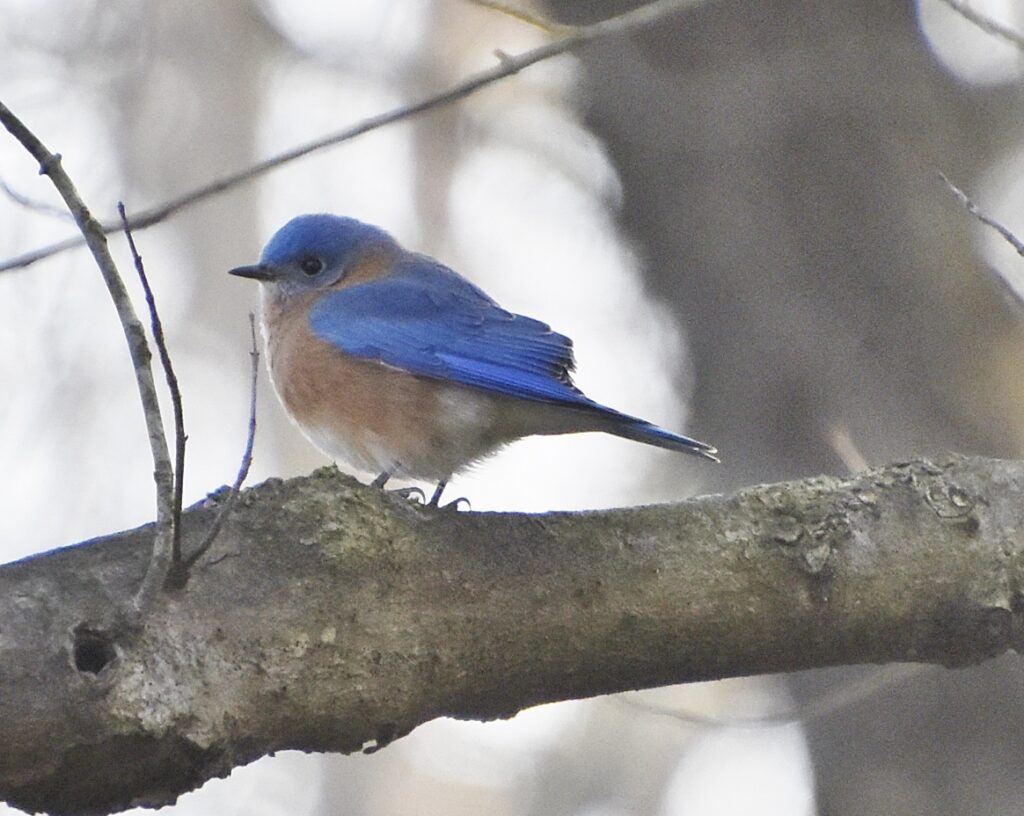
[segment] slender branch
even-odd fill
[[[907,663],[875,669],[866,675],[830,690],[805,704],[781,712],[747,716],[738,716],[707,714],[679,707],[661,704],[642,694],[629,694],[610,697],[609,701],[632,709],[670,718],[692,725],[711,728],[770,728],[810,722],[836,713],[920,674],[929,668],[919,664]]]
[[[938,174],[962,206],[979,221],[997,231],[1015,250],[1018,254],[1024,257],[1024,243],[1012,231],[996,220],[988,216],[958,187],[947,177],[942,173]]]
[[[987,33],[1000,37],[1018,48],[1024,50],[1024,35],[997,22],[973,9],[965,0],[940,0],[947,6],[957,12],[967,20]]]
[[[178,382],[167,347],[164,333],[151,286],[131,231],[123,202],[118,202],[117,206],[134,264],[143,289],[150,316],[153,335],[171,398],[175,429],[174,489],[172,513],[172,563],[178,563],[181,559],[181,516],[183,500],[186,436],[184,425],[182,398]]]
[[[283,165],[318,151],[352,140],[359,136],[437,108],[455,103],[500,80],[518,73],[529,66],[568,52],[593,41],[633,31],[678,11],[700,5],[708,0],[657,0],[649,4],[597,23],[572,29],[569,35],[516,56],[503,55],[496,66],[473,75],[448,89],[415,102],[367,119],[357,124],[303,145],[291,149],[237,172],[229,174],[155,207],[135,214],[129,223],[132,229],[141,230],[160,222],[179,211],[197,202],[237,187]],[[81,239],[71,238],[14,257],[0,263],[0,272],[22,268],[81,244]],[[99,228],[105,233],[120,231],[120,222],[103,222]]]
[[[467,0],[473,5],[500,13],[551,34],[568,34],[574,31],[577,27],[555,23],[532,13],[520,7],[498,0]]]
[[[939,173],[940,177],[967,212],[983,224],[995,230],[1015,249],[1019,256],[1024,257],[1024,243],[1011,231],[1001,223],[988,216],[959,188],[955,185],[943,174]],[[1005,297],[1009,299],[1018,309],[1024,309],[1024,296],[1002,270],[990,265],[989,269],[998,282]]]
[[[133,603],[134,613],[139,614],[148,605],[166,574],[171,558],[173,503],[173,476],[151,364],[151,355],[143,327],[137,316],[121,277],[109,252],[104,229],[94,218],[61,166],[60,155],[51,153],[38,138],[0,101],[0,122],[40,164],[40,174],[47,175],[67,205],[93,256],[111,296],[127,342],[146,423],[154,466],[158,534],[155,538],[150,566]]]
[[[251,311],[249,317],[251,341],[250,403],[247,438],[238,473],[219,512],[201,544],[181,564],[174,572],[178,574],[172,576],[174,585],[183,585],[187,580],[188,570],[207,552],[214,542],[235,505],[251,466],[256,429],[257,387],[260,355],[258,349],[255,326],[255,316]]]
[[[44,202],[34,200],[22,194],[11,187],[2,179],[0,179],[0,189],[7,197],[20,206],[46,215],[56,217],[65,220],[73,220],[73,216],[65,209],[61,209]]]

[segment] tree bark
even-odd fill
[[[485,514],[432,510],[363,486],[329,468],[288,482],[272,480],[245,493],[214,548],[183,590],[166,593],[140,627],[130,628],[119,622],[146,569],[154,531],[151,525],[0,567],[0,798],[22,809],[71,814],[104,813],[137,804],[161,805],[238,765],[278,749],[349,752],[378,748],[438,715],[483,719],[509,716],[529,705],[671,683],[844,664],[920,661],[958,667],[1021,648],[1024,463],[973,458],[901,463],[850,478],[821,477],[666,505],[591,513]],[[198,541],[218,510],[215,501],[186,513],[185,542]]]

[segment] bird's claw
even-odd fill
[[[465,497],[459,497],[444,505],[437,504],[433,505],[443,512],[458,512],[460,503],[464,503],[466,511],[472,511],[472,506],[470,500]]]
[[[411,487],[399,488],[387,491],[388,493],[399,496],[407,500],[422,504],[426,504],[426,496],[424,492],[421,488],[412,485]]]

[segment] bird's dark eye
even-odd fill
[[[324,265],[320,259],[314,256],[307,256],[300,261],[300,268],[306,275],[313,276],[319,273],[323,269]]]

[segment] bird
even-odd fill
[[[437,507],[450,477],[521,437],[598,431],[718,462],[715,447],[590,400],[573,382],[574,358],[572,341],[543,322],[504,309],[476,285],[432,257],[405,250],[385,229],[345,216],[317,212],[293,217],[268,240],[256,264],[229,269],[230,274],[260,282],[262,326],[272,384],[287,413],[311,442],[332,459],[378,475],[371,484],[382,489],[392,477],[437,483],[429,504]]]

